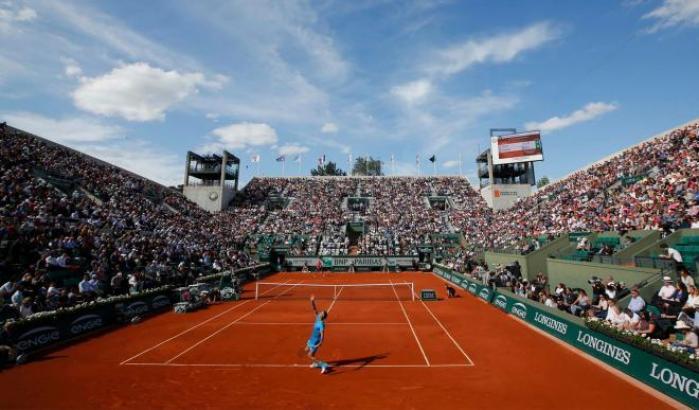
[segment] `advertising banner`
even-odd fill
[[[557,312],[533,301],[515,296],[513,293],[502,290],[494,290],[464,277],[461,287],[477,297],[490,302],[494,307],[530,324],[580,350],[633,377],[661,392],[693,408],[699,408],[699,375],[689,369],[590,329],[577,318],[572,317],[568,318],[566,313]],[[444,267],[435,267],[434,272],[444,278],[455,273]]]

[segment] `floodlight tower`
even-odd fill
[[[184,196],[198,205],[203,209],[213,213],[225,210],[237,191],[239,174],[240,160],[234,155],[224,150],[222,156],[214,154],[204,156],[188,151],[187,155],[183,191]]]

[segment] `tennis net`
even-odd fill
[[[378,300],[383,301],[398,300],[402,301],[415,300],[414,287],[413,282],[387,283],[344,284],[288,283],[256,282],[255,299],[278,299],[283,300],[308,299],[312,295],[319,300]]]

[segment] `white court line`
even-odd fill
[[[238,363],[148,363],[131,362],[124,365],[133,366],[144,366],[167,367],[223,367],[246,368],[308,368],[308,364],[292,364]],[[461,363],[457,364],[433,364],[429,365],[423,364],[355,364],[337,365],[333,367],[348,368],[424,368],[461,368],[474,367],[470,364]]]
[[[434,314],[431,310],[425,303],[424,301],[420,300],[420,302],[425,308],[436,322],[449,338],[455,346],[461,353],[470,363],[470,365],[476,366],[471,358],[469,357],[458,343],[452,336],[450,333],[441,322]]]
[[[120,365],[122,365],[155,349],[174,339],[183,335],[213,320],[221,316],[246,304],[252,301],[251,299],[238,304],[216,315],[193,326],[151,347],[121,362]],[[280,283],[277,287],[282,285],[291,281],[290,279],[283,283]],[[275,288],[272,288],[266,291],[269,292]]]
[[[202,339],[167,361],[164,363],[168,364],[200,345],[223,331],[240,320],[250,315],[272,301],[266,301],[245,314],[234,321],[219,329],[217,331]]]
[[[326,325],[408,325],[404,322],[329,322],[325,321]],[[236,323],[238,325],[313,325],[315,322],[253,322],[241,321]]]
[[[415,339],[417,343],[422,354],[427,366],[430,366],[430,363],[419,339],[403,305],[396,291],[394,286],[392,286],[393,291],[404,315],[409,325]],[[392,285],[394,284],[391,282]]]
[[[205,338],[199,341],[164,363],[170,363],[205,342],[228,328],[256,311],[271,302],[273,300],[268,300],[235,320],[229,323],[225,326],[219,329]],[[275,298],[280,296],[294,288],[297,285],[294,285],[281,293],[275,297]]]
[[[332,309],[337,301],[344,288],[342,285],[340,288],[340,290],[336,296],[335,294],[335,297],[333,301],[327,311],[328,315]]]

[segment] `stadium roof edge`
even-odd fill
[[[564,176],[551,181],[550,184],[552,184],[566,179],[575,174],[610,160],[617,156],[618,156],[631,149],[666,135],[677,130],[699,122],[699,117],[694,119],[680,125],[671,128],[656,134],[644,140],[629,146],[603,158],[578,169],[569,173]]]

